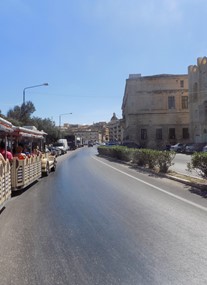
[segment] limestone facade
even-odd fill
[[[98,122],[100,123],[95,123],[92,125],[80,125],[74,124],[76,125],[68,124],[64,124],[64,127],[65,135],[76,135],[76,137],[80,137],[83,144],[87,144],[89,140],[95,143],[97,142],[100,143],[108,141],[109,137],[109,131],[106,122]]]
[[[126,82],[122,106],[122,110],[124,130],[123,141],[132,141],[138,143],[143,147],[156,148],[160,149],[161,148],[168,144],[173,144],[177,142],[189,142],[189,119],[188,96],[188,75],[174,75],[166,74],[142,77],[139,73],[138,75],[130,75]]]
[[[117,142],[122,143],[123,139],[123,133],[122,120],[121,120],[117,118],[115,113],[113,113],[113,115],[111,119],[108,123],[107,126],[109,130],[109,141],[112,142]]]
[[[188,67],[189,93],[189,102],[190,124],[190,135],[193,142],[207,142],[207,57],[201,57],[197,59],[197,65],[191,65]]]

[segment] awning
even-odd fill
[[[10,132],[13,132],[13,127],[12,123],[11,123],[8,121],[0,117],[0,131],[3,132],[8,132],[6,133]]]
[[[46,134],[44,131],[39,131],[34,129],[30,129],[25,127],[13,127],[14,129],[14,135],[18,136],[34,138],[43,139]]]

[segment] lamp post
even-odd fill
[[[61,116],[65,115],[69,115],[73,113],[63,113],[65,114],[60,114],[59,117],[59,133],[60,139],[62,137],[61,132]]]
[[[73,113],[63,113],[65,114],[60,114],[59,117],[59,130],[61,127],[61,116],[65,115],[69,115]]]
[[[26,87],[23,89],[23,105],[25,105],[25,90],[32,88],[34,88],[42,86],[47,86],[50,84],[46,83],[41,84],[32,86]]]

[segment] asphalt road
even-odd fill
[[[6,208],[0,215],[0,285],[54,285],[58,284],[71,285],[75,284],[82,285],[128,285],[151,284],[155,285],[182,284],[207,284],[207,201],[202,197],[196,194],[195,190],[180,183],[144,173],[139,170],[96,156],[96,149],[87,147],[70,153],[58,159],[57,171],[44,178],[21,194],[14,197],[6,204]]]

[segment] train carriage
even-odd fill
[[[13,141],[16,148],[18,145],[27,146],[27,150],[24,152],[28,151],[28,155],[22,155],[21,153],[15,156],[14,157],[11,170],[12,174],[11,176],[12,178],[12,191],[18,190],[26,187],[32,183],[38,180],[42,175],[42,157],[41,153],[43,152],[44,146],[43,148],[44,142],[44,136],[47,134],[43,131],[39,131],[33,126],[26,126],[24,127],[13,127],[14,130],[13,135]],[[33,147],[40,149],[39,154],[32,153]]]
[[[0,210],[1,210],[5,203],[11,196],[11,166],[9,160],[4,158],[1,154],[0,157]],[[0,139],[5,141],[6,142],[5,146],[6,145],[5,151],[7,152],[8,138],[10,138],[10,137],[13,132],[13,127],[11,123],[4,119],[0,117]]]

